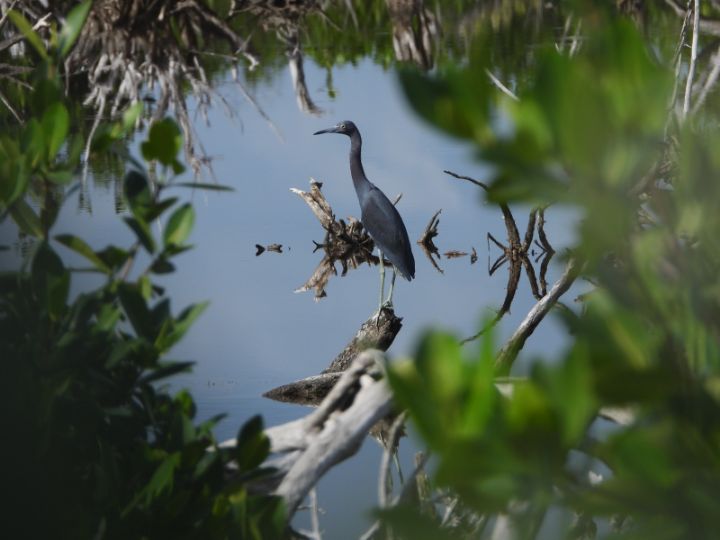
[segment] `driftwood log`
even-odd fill
[[[272,476],[263,478],[261,483],[253,487],[259,491],[276,493],[284,498],[290,515],[294,513],[300,503],[326,471],[336,464],[357,452],[371,428],[391,412],[391,393],[381,377],[383,357],[381,351],[367,350],[357,357],[350,368],[341,374],[331,374],[338,379],[318,408],[304,418],[267,429],[266,433],[270,440],[272,456],[264,464],[275,469]],[[232,439],[221,443],[222,447],[233,447],[237,442]]]
[[[361,352],[367,349],[387,350],[402,327],[402,319],[396,316],[391,308],[384,307],[380,312],[373,315],[363,323],[356,334],[342,351],[321,374],[305,378],[270,390],[263,395],[268,398],[278,401],[307,405],[316,405],[322,401],[337,381],[341,373],[350,367]]]

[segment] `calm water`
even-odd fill
[[[313,137],[313,132],[347,118],[356,121],[364,138],[363,158],[367,176],[391,197],[404,193],[398,206],[414,244],[434,212],[442,208],[437,244],[441,252],[478,250],[478,261],[471,265],[469,257],[440,261],[444,274],[437,273],[416,245],[417,279],[411,283],[398,279],[394,304],[405,325],[389,351],[390,358],[410,355],[424,328],[441,327],[463,337],[476,333],[481,321],[502,305],[507,279],[507,267],[488,277],[488,261],[498,257],[499,249],[486,243],[487,232],[504,241],[506,231],[498,208],[484,203],[479,188],[442,174],[443,168],[482,179],[488,171],[473,159],[472,148],[429,128],[409,110],[393,73],[368,61],[333,71],[336,97],[328,97],[324,71],[306,60],[306,79],[313,99],[326,113],[318,118],[298,111],[289,72],[281,72],[255,89],[256,98],[281,133],[282,141],[228,79],[217,89],[237,108],[237,119],[229,119],[222,107],[212,108],[209,125],[197,122],[198,136],[213,157],[214,178],[235,188],[235,193],[181,193],[194,201],[198,219],[190,241],[197,247],[177,259],[178,272],[159,281],[166,286],[176,312],[189,303],[210,300],[212,305],[171,353],[172,358],[197,360],[194,373],[177,378],[175,384],[192,390],[202,419],[222,411],[229,414],[216,431],[220,440],[235,436],[239,426],[252,415],[262,413],[267,425],[283,423],[308,413],[306,408],[264,400],[260,395],[270,388],[322,371],[377,307],[378,271],[365,265],[329,282],[326,298],[315,302],[312,292],[293,293],[310,276],[323,255],[313,252],[313,240],[322,241],[324,232],[305,204],[289,188],[307,188],[310,176],[324,182],[323,191],[339,217],[359,216],[358,202],[348,175],[348,138],[332,135]],[[358,455],[330,472],[318,488],[324,538],[352,538],[366,527],[376,498],[380,447],[369,440]],[[133,236],[115,214],[115,189],[107,186],[91,187],[92,214],[80,210],[76,198],[66,205],[54,233],[79,232],[96,249],[110,243],[129,246]],[[564,346],[563,329],[550,318],[528,342],[517,365],[521,372],[535,356],[551,357]],[[569,225],[578,217],[564,208],[550,208],[546,213],[548,237],[558,251],[572,242]],[[499,340],[508,337],[534,302],[524,275],[511,311],[498,327]],[[282,243],[284,252],[255,256],[255,244]],[[96,284],[94,278],[80,273],[72,284],[75,293]],[[415,445],[403,443],[401,454],[404,469],[410,472]],[[7,223],[2,224],[2,244],[17,244],[17,232]],[[18,251],[4,254],[2,269],[18,266]],[[529,208],[513,208],[522,235]],[[547,277],[550,284],[557,278],[562,266],[557,257]],[[305,527],[306,517],[301,511],[295,523]],[[83,265],[67,251],[68,264]]]

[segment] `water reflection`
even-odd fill
[[[392,24],[392,38],[395,57],[398,61],[412,62],[424,70],[429,70],[434,64],[434,50],[438,47],[440,29],[436,15],[428,8],[424,4],[423,0],[385,0]]]
[[[311,97],[306,83],[301,35],[302,21],[305,16],[321,12],[317,3],[313,1],[299,3],[291,2],[277,2],[242,0],[234,0],[230,10],[231,18],[237,15],[251,18],[259,22],[263,32],[272,32],[283,46],[286,55],[299,110],[305,113],[318,116],[324,113],[323,109],[317,106]],[[253,55],[254,62],[249,69],[253,69],[259,60]]]

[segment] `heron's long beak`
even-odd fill
[[[330,128],[318,131],[313,134],[314,135],[329,133],[335,133],[337,132],[337,128],[333,127],[331,128]]]

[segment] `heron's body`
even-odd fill
[[[397,209],[381,190],[367,179],[362,166],[361,157],[361,148],[362,142],[359,132],[356,128],[351,138],[350,163],[351,175],[361,209],[361,221],[378,248],[387,258],[405,279],[412,280],[415,274],[415,263],[411,248],[407,230]]]
[[[369,181],[365,174],[361,160],[362,139],[356,126],[351,121],[345,121],[330,129],[319,131],[314,134],[329,133],[340,133],[349,136],[351,141],[350,156],[350,166],[351,176],[360,205],[361,211],[361,221],[380,251],[381,263],[383,255],[391,262],[395,270],[408,280],[412,280],[415,275],[415,263],[407,231],[400,215],[396,208],[380,189]],[[388,301],[392,301],[392,287]],[[383,293],[381,289],[381,299]]]

